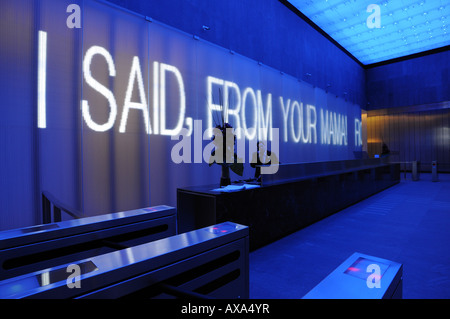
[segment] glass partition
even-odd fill
[[[27,226],[40,222],[41,195],[47,191],[61,202],[89,216],[163,204],[176,206],[176,188],[181,187],[220,183],[221,168],[207,163],[213,147],[208,130],[225,120],[236,130],[238,155],[245,163],[242,177],[231,172],[232,181],[253,179],[255,171],[250,165],[258,140],[267,140],[269,148],[276,152],[281,163],[294,163],[353,159],[355,151],[361,150],[360,133],[361,112],[359,107],[296,78],[222,47],[103,1],[87,0],[75,2],[68,0],[20,0],[1,4],[0,54],[5,71],[1,93],[5,104],[0,134],[6,151],[14,158],[1,157],[1,174],[7,178],[3,188],[7,190],[0,201],[5,206],[1,211],[34,211],[22,223],[9,216],[2,217],[2,229]]]

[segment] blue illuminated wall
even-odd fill
[[[152,18],[216,44],[286,73],[338,96],[358,105],[365,105],[364,82],[364,69],[332,43],[280,2],[276,0],[229,0],[225,1],[217,0],[167,0],[163,1],[155,0],[109,0],[109,2],[116,4],[135,12]],[[202,25],[210,27],[209,31],[203,30]]]
[[[232,176],[233,180],[252,177],[254,173],[249,164],[251,151],[250,141],[255,141],[260,134],[272,136],[271,127],[279,130],[279,158],[282,163],[354,158],[353,152],[361,150],[360,107],[356,102],[362,94],[363,72],[356,63],[281,5],[270,2],[259,2],[264,5],[254,10],[237,2],[204,9],[198,19],[191,15],[200,7],[197,2],[184,2],[181,16],[192,16],[183,23],[192,26],[210,14],[215,18],[209,24],[217,46],[197,35],[176,29],[140,15],[101,1],[46,0],[2,2],[0,13],[2,121],[1,132],[1,230],[40,223],[41,192],[48,191],[62,202],[83,212],[87,216],[160,204],[176,205],[176,187],[219,183],[220,167],[208,167],[201,155],[199,162],[194,154],[181,164],[173,160],[173,146],[179,142],[181,129],[186,129],[193,139],[190,151],[202,150],[211,143],[209,137],[197,139],[192,130],[197,120],[202,120],[203,130],[216,124],[220,91],[227,100],[229,122],[236,128],[241,128],[246,152],[244,177]],[[262,28],[256,28],[263,12],[271,12],[274,8],[273,20],[288,15],[288,26],[304,28],[304,41],[290,41],[293,34],[273,27],[273,21]],[[80,29],[67,27],[67,7],[75,3],[81,6],[82,24]],[[241,15],[238,21],[244,21],[247,32],[237,36],[229,27],[240,23],[232,19],[232,15]],[[333,93],[327,83],[339,91],[346,89],[347,95]],[[248,20],[243,18],[242,10],[250,11]],[[281,45],[273,46],[279,36]],[[320,50],[321,45],[331,50]],[[305,80],[303,72],[309,73]]]
[[[280,159],[283,163],[345,159],[353,158],[353,152],[361,150],[360,107],[371,109],[434,103],[449,100],[449,51],[391,64],[365,69],[278,1],[256,0],[205,1],[201,0],[133,1],[56,0],[19,0],[0,2],[0,98],[2,102],[2,116],[0,120],[0,230],[40,223],[41,191],[48,191],[63,202],[90,215],[160,204],[176,205],[176,187],[219,183],[220,167],[209,167],[202,159],[197,163],[192,153],[191,163],[173,163],[172,152],[181,128],[192,129],[195,120],[202,120],[204,130],[216,120],[219,89],[228,93],[229,120],[234,127],[248,128],[262,126],[263,131],[268,129],[267,118],[272,121],[271,127],[279,129]],[[78,3],[83,10],[82,29],[71,29],[66,26],[67,5]],[[251,131],[244,131],[246,153],[256,137]],[[255,171],[249,167],[247,155],[243,178],[251,178]],[[202,149],[210,143],[207,137],[197,145]],[[232,180],[241,178],[233,174]]]
[[[353,152],[360,150],[360,106],[369,110],[449,101],[449,51],[386,65],[365,69],[278,1],[246,0],[212,1],[194,0],[142,1],[134,0],[105,2],[92,0],[18,0],[0,2],[0,94],[2,113],[0,120],[0,230],[40,223],[41,191],[48,191],[63,202],[90,215],[160,204],[176,205],[176,187],[219,183],[220,167],[209,167],[202,159],[197,163],[192,153],[191,163],[173,163],[172,153],[180,128],[192,129],[195,120],[202,120],[203,130],[216,119],[219,89],[228,93],[230,122],[234,127],[249,128],[261,125],[263,130],[268,130],[267,119],[272,121],[272,127],[279,129],[280,159],[283,163],[354,158]],[[82,29],[71,29],[66,26],[67,5],[77,3],[83,8]],[[244,130],[246,153],[257,136]],[[251,178],[255,171],[249,167],[247,155],[243,178]],[[198,145],[202,150],[210,141],[201,138]],[[233,174],[232,180],[241,178]]]

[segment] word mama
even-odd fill
[[[332,143],[334,145],[348,145],[347,132],[347,116],[338,113],[326,111],[321,110],[321,121],[322,125],[321,136],[321,140],[322,144],[328,144]]]

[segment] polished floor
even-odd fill
[[[362,253],[398,262],[403,264],[403,299],[450,299],[450,174],[439,174],[439,182],[432,182],[430,174],[420,174],[420,181],[412,181],[409,172],[406,176],[402,173],[400,183],[371,197],[314,224],[250,253],[250,298],[291,299],[301,298],[354,252]]]

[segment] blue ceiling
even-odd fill
[[[450,0],[444,0],[313,0],[286,0],[363,64],[367,65],[439,48],[450,45]]]

